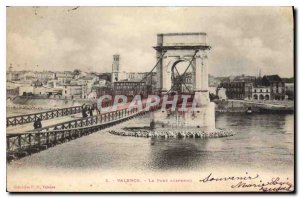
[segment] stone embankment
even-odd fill
[[[6,101],[6,104],[7,108],[24,109],[30,109],[47,110],[51,110],[55,109],[66,108],[76,106],[80,106],[84,104],[91,104],[96,102],[91,100],[77,99],[72,99],[74,100],[68,99],[46,99],[36,98],[26,97],[18,96],[20,97],[16,97],[13,101]]]
[[[294,111],[294,101],[284,100],[280,101],[274,100],[265,100],[261,101],[253,100],[226,100],[228,101],[215,100],[216,106],[215,110],[219,113],[245,113],[250,107],[252,112],[257,113],[263,112],[264,113],[269,112],[274,113],[272,112],[281,113],[293,113]]]
[[[126,136],[140,137],[149,138],[149,137],[156,138],[201,138],[199,139],[216,138],[232,136],[234,135],[233,131],[229,129],[216,129],[211,131],[207,131],[207,132],[200,129],[154,129],[154,131],[148,129],[144,127],[139,129],[141,130],[137,130],[137,128],[132,129],[130,128],[123,128],[112,130],[108,132],[115,135]]]
[[[50,107],[46,105],[42,106],[30,105],[24,105],[11,103],[7,103],[6,106],[7,108],[16,109],[22,109],[37,110],[46,110],[57,109],[59,108]]]

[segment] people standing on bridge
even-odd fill
[[[97,106],[96,109],[98,115],[102,114],[101,113],[101,108],[100,110],[99,106]]]
[[[82,117],[84,118],[88,116],[86,112],[87,111],[86,107],[82,107]]]
[[[41,119],[39,118],[34,122],[33,127],[34,125],[34,129],[37,129],[42,128]]]
[[[89,113],[92,118],[93,115],[93,110],[94,110],[92,106],[89,108]]]

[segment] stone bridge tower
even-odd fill
[[[208,34],[201,32],[195,33],[175,33],[157,34],[157,44],[154,48],[156,51],[158,64],[156,69],[158,79],[157,86],[157,90],[164,94],[168,94],[173,87],[171,77],[172,69],[179,63],[185,61],[192,69],[192,91],[194,94],[194,99],[197,104],[197,108],[194,112],[187,116],[185,116],[185,120],[186,126],[189,126],[213,129],[215,128],[215,114],[214,103],[210,102],[209,98],[208,79],[208,75],[207,52],[210,48],[206,40]],[[161,113],[155,116],[156,118],[163,119],[164,115]]]

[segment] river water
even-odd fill
[[[196,170],[215,169],[227,167],[242,169],[254,168],[261,170],[276,171],[292,170],[294,163],[294,115],[290,114],[255,114],[251,115],[241,114],[216,114],[216,126],[219,128],[231,128],[236,134],[230,137],[203,140],[199,139],[160,139],[152,140],[148,138],[142,138],[119,136],[113,135],[107,132],[111,128],[57,146],[25,158],[13,162],[8,165],[11,172],[37,168],[42,169],[62,170],[66,169],[83,170],[120,170],[153,171],[176,170]],[[115,127],[119,127],[137,124],[142,125],[146,125],[149,119],[146,115],[144,118],[134,119],[127,123]]]

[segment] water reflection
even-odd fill
[[[197,140],[193,139],[152,139],[151,142],[152,146],[151,147],[150,160],[149,167],[152,169],[171,169],[190,168],[196,165],[200,166],[204,165],[206,159],[207,154],[204,154],[207,141],[198,139]]]
[[[293,115],[284,115],[258,114],[254,115],[234,114],[222,114],[217,116],[216,126],[219,128],[230,128],[237,132],[235,136],[223,138],[202,140],[198,139],[156,139],[152,141],[150,156],[149,168],[154,169],[198,169],[210,167],[226,166],[237,167],[251,167],[267,169],[271,168],[282,169],[293,167],[293,155],[294,151],[293,144]],[[276,167],[272,166],[275,162]]]

